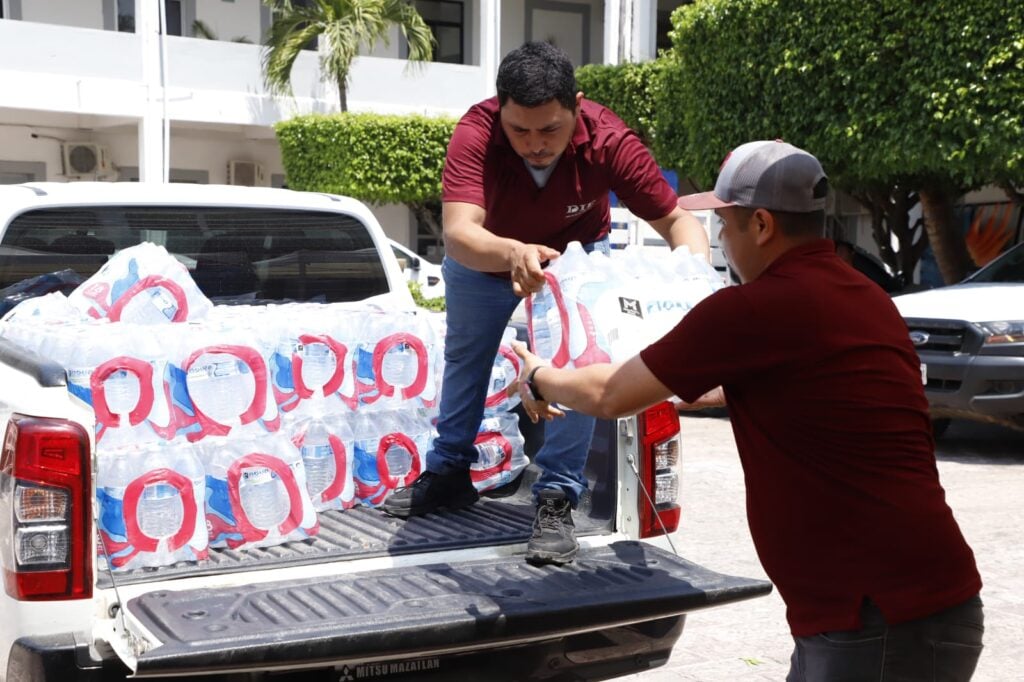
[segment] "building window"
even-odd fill
[[[416,9],[432,32],[436,42],[433,55],[433,61],[437,62],[457,64],[464,64],[464,2],[452,0],[418,0],[414,3]]]
[[[183,36],[183,23],[182,0],[165,0],[165,19],[166,35]],[[122,32],[135,32],[135,0],[117,0],[117,31]]]

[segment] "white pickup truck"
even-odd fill
[[[118,572],[97,568],[94,413],[68,391],[65,369],[0,338],[0,426],[5,432],[0,460],[0,677],[8,682],[203,676],[231,679],[604,679],[664,664],[683,629],[687,612],[769,593],[770,583],[720,575],[667,551],[664,536],[678,524],[679,422],[668,402],[635,418],[599,422],[586,471],[591,494],[574,516],[582,547],[576,562],[566,567],[532,567],[522,559],[534,516],[527,467],[522,481],[462,511],[398,520],[366,507],[320,513],[320,533],[311,539],[257,550],[211,549],[205,561]],[[307,300],[326,302],[368,300],[407,309],[414,305],[396,260],[371,212],[357,201],[332,195],[236,187],[95,183],[0,186],[0,289],[44,273],[70,269],[87,278],[117,251],[147,241],[161,245],[187,266],[194,279],[213,302]]]

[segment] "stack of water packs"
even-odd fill
[[[148,243],[121,251],[68,297],[56,293],[22,302],[5,316],[0,335],[66,367],[69,393],[91,408],[95,417],[97,503],[100,535],[99,561],[116,571],[205,559],[210,547],[260,547],[310,538],[319,531],[318,512],[379,505],[393,489],[410,484],[420,473],[434,434],[443,361],[443,334],[436,316],[420,312],[385,310],[370,305],[297,303],[276,305],[214,306],[198,289],[185,268],[163,248]],[[505,483],[527,463],[517,422],[503,388],[517,375],[518,361],[506,341],[495,360],[491,393],[477,446],[480,456],[473,475],[480,490]]]

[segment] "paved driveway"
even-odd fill
[[[938,447],[939,474],[950,504],[977,559],[985,586],[981,594],[986,605],[986,647],[973,682],[1017,681],[1024,679],[1024,433],[956,421]],[[682,523],[675,539],[677,550],[685,557],[720,572],[765,578],[756,556],[745,522],[742,476],[729,423],[726,419],[688,416],[682,419],[683,448]],[[704,682],[784,680],[792,647],[781,600],[775,592],[766,597],[692,614],[674,656],[665,667],[622,679],[640,682],[683,681]]]

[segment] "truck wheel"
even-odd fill
[[[939,419],[933,419],[931,423],[933,431],[933,438],[936,440],[940,439],[949,428],[951,420],[948,418],[943,418]]]

